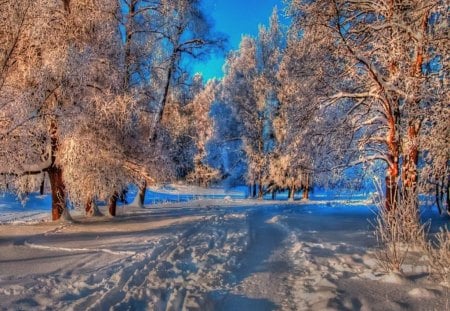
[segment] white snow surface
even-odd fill
[[[87,218],[78,213],[73,213],[73,222],[59,222],[3,223],[0,228],[0,310],[444,310],[449,307],[449,291],[434,284],[421,273],[411,271],[402,276],[385,274],[377,268],[377,263],[373,252],[376,245],[368,219],[374,216],[367,205],[345,206],[341,203],[299,203],[241,200],[227,198],[152,205],[144,209],[127,206],[119,208],[119,214],[117,218],[103,217]]]

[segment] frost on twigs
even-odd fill
[[[375,234],[380,246],[377,255],[378,260],[382,268],[387,271],[402,272],[402,266],[408,256],[409,252],[418,248],[424,250],[426,242],[425,241],[426,225],[420,223],[419,214],[417,208],[417,199],[415,196],[411,197],[402,196],[398,201],[396,207],[388,210],[383,204],[378,205],[379,211],[375,226]]]
[[[448,228],[441,228],[439,233],[436,234],[434,241],[430,241],[427,246],[427,257],[431,270],[431,277],[439,281],[444,285],[450,288],[450,232]]]

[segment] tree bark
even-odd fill
[[[397,136],[396,116],[389,105],[387,111],[388,119],[388,131],[386,140],[387,148],[388,167],[385,179],[385,209],[388,211],[395,209],[397,207],[398,199],[398,191],[399,165],[398,161],[399,155],[399,144]]]
[[[259,183],[258,186],[258,199],[261,199],[259,200],[263,199],[263,194],[264,194],[263,190],[263,186],[262,183]]]
[[[40,195],[44,195],[45,191],[45,172],[43,175],[43,179],[40,186],[40,192],[39,190]]]
[[[309,187],[304,187],[302,194],[302,200],[309,200]]]
[[[289,201],[294,201],[295,199],[295,190],[294,186],[291,186],[289,189],[288,193]]]
[[[272,190],[272,200],[276,200],[276,190]]]
[[[417,169],[419,153],[417,140],[418,138],[418,133],[420,129],[420,124],[418,121],[414,123],[416,124],[410,123],[408,127],[408,137],[409,145],[406,152],[402,167],[402,179],[405,192],[404,194],[408,196],[414,195],[416,191],[418,178],[418,174]]]
[[[252,198],[256,198],[256,192],[257,188],[256,183],[253,183],[253,187],[252,185],[253,189],[252,194]]]
[[[48,173],[51,186],[52,198],[52,220],[55,221],[60,219],[66,207],[66,203],[65,186],[63,180],[62,174],[62,170],[54,165],[52,165],[47,172]]]
[[[111,216],[116,216],[117,204],[117,203],[119,196],[117,192],[115,192],[110,198],[108,203],[108,207],[109,213]]]
[[[93,199],[91,198],[92,199],[88,199],[85,206],[85,211],[86,215],[90,215],[91,211],[93,207]]]
[[[443,214],[443,210],[441,205],[442,203],[443,190],[440,186],[439,182],[438,181],[435,185],[435,197],[436,203],[438,210],[438,211],[441,216]]]

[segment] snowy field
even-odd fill
[[[338,200],[325,202],[291,203],[280,201],[254,201],[240,199],[238,192],[225,194],[216,189],[214,195],[205,190],[204,198],[196,191],[197,200],[184,200],[154,204],[145,209],[122,206],[117,217],[86,218],[79,213],[73,213],[74,223],[53,223],[45,221],[48,211],[25,207],[22,216],[10,209],[9,220],[5,219],[6,207],[2,207],[3,225],[0,225],[0,298],[2,310],[447,310],[450,306],[448,290],[434,284],[427,278],[425,265],[406,266],[406,276],[386,275],[378,268],[374,253],[376,244],[369,221],[375,217],[370,206],[353,201]],[[166,195],[188,195],[178,188],[160,192]],[[26,223],[18,222],[26,213],[30,213]],[[40,197],[28,203],[49,199]]]

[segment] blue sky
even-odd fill
[[[259,24],[267,24],[274,6],[277,6],[280,14],[282,14],[283,6],[282,0],[203,0],[206,14],[210,16],[214,23],[214,29],[227,35],[229,40],[228,48],[233,50],[238,48],[242,34],[257,35]],[[202,73],[206,81],[207,80],[214,77],[221,78],[223,74],[222,68],[227,50],[223,56],[212,56],[210,60],[197,64],[193,67],[193,71]]]

